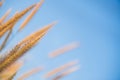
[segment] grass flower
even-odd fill
[[[27,17],[21,25],[19,31],[23,29],[31,19],[35,14],[38,10],[41,5],[43,4],[44,0],[40,0],[42,1],[38,2],[32,11]]]
[[[57,22],[52,22],[54,23],[49,24],[34,32],[26,37],[15,45],[12,49],[8,50],[7,51],[0,54],[0,80],[14,80],[14,78],[22,66],[24,66],[25,62],[21,60],[21,57],[29,51],[38,44],[38,43],[48,32],[56,23]],[[5,38],[1,45],[0,46],[0,52],[8,45],[7,42],[9,42],[9,39],[13,31],[15,25],[25,14],[31,10],[33,10],[30,13],[23,22],[18,30],[19,33],[29,22],[34,16],[42,5],[44,1],[45,0],[39,0],[41,1],[28,7],[22,11],[20,12],[16,12],[14,16],[7,20],[7,18],[11,11],[11,9],[7,9],[9,10],[0,18],[0,39],[4,36]],[[78,66],[75,65],[78,65],[78,60],[76,60],[67,63],[48,72],[44,75],[45,78],[54,77],[52,80],[58,80],[69,74],[74,72],[74,71],[78,70]],[[51,58],[59,57],[60,55],[64,53],[72,50],[78,47],[78,43],[75,42],[55,50],[54,51],[49,53],[48,56]],[[38,68],[34,68],[25,73],[21,74],[22,75],[18,77],[17,80],[24,80],[29,77],[36,73],[44,69],[41,67],[36,67]],[[0,5],[1,7],[4,1],[4,0],[2,0],[0,3]],[[57,74],[59,75],[56,75]]]

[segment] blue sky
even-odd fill
[[[44,80],[43,76],[41,76],[41,75],[54,68],[70,61],[78,59],[80,60],[80,64],[81,68],[77,71],[69,76],[66,77],[61,80],[115,80],[119,80],[120,78],[120,69],[119,71],[120,63],[120,58],[119,60],[120,54],[120,22],[120,1],[118,0],[45,0],[44,4],[23,31],[16,35],[16,37],[12,40],[8,46],[8,48],[15,45],[16,42],[18,42],[31,33],[39,29],[43,26],[48,24],[54,21],[58,21],[58,24],[53,27],[49,32],[40,42],[37,46],[27,53],[26,57],[30,57],[29,61],[25,65],[21,70],[19,73],[20,74],[24,71],[26,71],[32,68],[36,67],[40,65],[45,65],[45,70],[40,73],[29,78],[28,80]],[[1,16],[10,8],[12,8],[12,12],[10,15],[12,16],[15,12],[16,11],[20,11],[32,4],[33,4],[39,1],[39,0],[11,0],[6,0],[2,7],[0,9],[0,16]],[[80,43],[80,47],[66,54],[54,59],[49,59],[48,57],[48,53],[60,47],[75,41],[77,41]],[[19,26],[25,18],[25,17],[19,21],[15,27],[18,30]],[[14,35],[15,31],[13,34]]]

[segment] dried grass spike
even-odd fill
[[[8,26],[7,28],[3,29],[0,33],[0,37],[1,37],[8,31],[13,28],[16,23],[15,21],[14,23],[13,23],[9,25]]]
[[[79,43],[77,42],[73,42],[75,43],[72,43],[63,47],[56,50],[50,53],[49,52],[49,57],[52,58],[57,57],[59,55],[64,54],[64,53],[74,49],[78,47],[79,45]]]
[[[17,80],[24,80],[29,77],[36,73],[40,72],[40,71],[44,69],[41,67],[37,67],[39,68],[35,68],[21,75]]]
[[[53,80],[59,80],[64,77],[71,73],[72,73],[78,70],[79,68],[79,66],[75,66],[63,72],[59,75],[54,78]]]
[[[22,40],[19,44],[20,45],[28,41],[29,40],[34,39],[35,36],[39,36],[38,35],[46,32],[57,23],[55,22],[52,23],[48,25],[43,27],[39,30],[34,33],[33,33],[29,36]]]
[[[14,22],[16,22],[24,15],[33,8],[35,8],[33,7],[37,4],[35,4],[31,6],[22,11],[23,12],[18,13],[11,18],[5,23],[1,26],[0,27],[0,31],[1,31],[5,28],[7,27]],[[9,28],[8,27],[8,29],[9,29]]]
[[[18,31],[22,30],[27,24],[35,14],[38,10],[41,5],[43,4],[44,0],[41,0],[40,2],[36,4],[36,5],[32,11],[27,17],[21,25],[19,30]]]
[[[66,69],[78,63],[78,60],[74,60],[76,61],[72,61],[61,66],[49,72],[45,75],[45,78],[47,78],[53,75]]]
[[[33,44],[37,43],[42,36],[46,34],[45,33],[56,23],[51,23],[53,24],[49,24],[49,25],[44,27],[31,35],[26,38],[19,43],[10,51],[6,57],[3,57],[5,58],[0,61],[1,65],[0,66],[0,70],[2,70],[2,68],[6,68],[2,66],[7,66],[8,65],[12,62],[14,62],[14,60],[18,59],[22,54],[23,56],[23,53],[27,51],[27,50],[33,46]],[[13,55],[13,58],[10,60],[8,59],[12,57],[11,55]],[[27,43],[25,42],[31,41],[32,39],[32,42]],[[35,40],[33,42],[33,39],[37,39]],[[20,55],[16,55],[16,53],[18,54]],[[19,49],[19,53],[18,51]],[[24,50],[21,50],[22,49]]]
[[[21,62],[15,62],[15,63],[11,65],[0,73],[0,78],[3,78],[5,80],[6,78],[6,80],[16,73],[21,67],[23,64],[22,60]]]
[[[39,40],[40,39],[44,36],[46,32],[44,33],[43,33],[38,36],[32,41],[28,44],[27,44],[24,46],[19,50],[17,52],[10,55],[8,56],[10,57],[5,58],[5,60],[1,63],[0,68],[0,72],[4,70],[6,68],[11,64],[17,60],[29,50],[36,44]]]
[[[12,9],[11,7],[10,9],[8,9],[6,13],[1,17],[3,18],[0,18],[0,23],[2,23],[3,25],[3,23],[10,13]]]

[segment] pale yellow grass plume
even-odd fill
[[[0,71],[3,71],[5,69],[14,62],[27,52],[29,50],[37,43],[40,38],[41,37],[45,34],[42,34],[42,35],[38,37],[35,39],[33,39],[35,40],[30,42],[30,43],[24,45],[26,46],[24,46],[19,50],[15,53],[14,53],[8,58],[3,61],[0,66]]]
[[[32,11],[23,22],[20,27],[19,31],[23,29],[32,18],[38,10],[42,4],[43,4],[44,0],[40,0],[40,2],[38,2]]]
[[[23,65],[23,62],[19,62],[20,58],[35,46],[38,44],[38,43],[42,38],[51,28],[53,26],[57,23],[55,22],[52,23],[47,25],[38,30],[30,35],[26,37],[17,44],[9,51],[4,53],[0,54],[0,80],[13,80],[16,74]],[[11,10],[10,8],[0,19],[0,39],[3,36],[5,36],[4,40],[0,46],[0,51],[3,50],[6,45],[6,44],[8,41],[13,29],[15,25],[25,14],[31,10],[33,10],[30,13],[23,22],[18,30],[18,32],[22,30],[28,23],[36,13],[42,5],[44,1],[45,0],[39,0],[41,1],[36,4],[34,4],[28,7],[22,11],[16,14],[6,21],[7,16],[10,14]],[[78,60],[74,60],[52,70],[47,73],[44,77],[46,78],[53,77],[53,79],[51,80],[58,80],[67,75],[79,69],[78,68],[76,65],[78,64]],[[51,58],[57,57],[58,56],[75,48],[78,47],[78,43],[75,42],[75,43],[70,44],[56,50],[50,53],[49,56]],[[40,67],[36,68],[35,68],[25,73],[20,76],[19,76],[17,80],[24,80],[34,74],[42,70],[42,68]],[[4,0],[1,0],[0,5],[1,6]]]
[[[37,32],[30,35],[21,41],[19,44],[20,45],[28,41],[29,40],[34,39],[34,37],[38,36],[38,35],[48,31],[50,28],[54,26],[57,22],[53,22],[53,23],[47,25],[40,29],[41,30],[35,31]]]
[[[31,6],[22,11],[23,12],[18,13],[11,18],[5,23],[2,25],[0,25],[0,33],[1,31],[0,37],[4,34],[6,34],[4,33],[12,27],[8,25],[10,25],[15,22],[16,22],[24,15],[33,8],[34,8],[35,4]],[[4,29],[5,29],[5,30],[4,31]]]
[[[0,32],[0,37],[1,37],[8,31],[12,29],[13,29],[13,28],[17,22],[16,20],[14,23],[13,21],[13,23],[9,25]]]
[[[25,43],[28,44],[28,42],[32,40],[37,36],[43,33],[48,31],[50,28],[56,24],[56,22],[54,22],[50,24],[46,26],[45,26],[39,30],[34,33],[33,33],[24,39],[15,46],[12,50],[8,51],[8,53],[6,54],[9,54],[2,58],[2,60],[0,62],[0,63],[4,62],[2,61],[8,58],[14,53],[16,53],[19,49],[20,48],[21,48]]]
[[[73,67],[69,69],[68,69],[60,74],[58,75],[53,79],[51,80],[59,80],[64,77],[78,70],[79,68],[79,66],[75,66]]]
[[[19,77],[17,80],[24,80],[29,77],[41,71],[42,70],[44,69],[42,67],[38,67],[36,68],[35,68],[31,70],[27,71],[29,72],[24,73],[20,76]]]
[[[34,33],[35,34],[37,35],[32,36],[30,41],[29,39],[31,38],[28,38],[28,42],[20,46],[17,46],[17,51],[14,52],[16,53],[10,53],[10,55],[8,54],[10,56],[5,57],[1,62],[0,69],[1,72],[3,70],[12,63],[16,61],[18,59],[23,55],[34,46],[35,46],[36,43],[45,35],[48,30],[48,28],[46,32],[46,29],[44,32],[40,33],[38,32],[41,32],[42,29],[40,29],[40,30]],[[31,35],[30,34],[30,36],[31,36]],[[15,47],[15,49],[16,49],[16,48]]]
[[[28,42],[34,39],[35,39],[35,37],[40,35],[41,34],[46,32],[57,23],[55,22],[54,22],[50,24],[46,26],[45,26],[39,30],[35,32],[28,36],[16,45],[12,50],[8,51],[6,56],[2,58],[2,60],[0,62],[1,63],[6,59],[10,57],[12,54],[17,52],[22,46],[26,46],[24,45],[29,43]]]
[[[74,49],[78,47],[79,45],[79,43],[75,42],[73,43],[72,43],[61,48],[57,49],[54,51],[50,53],[49,52],[49,57],[52,58],[57,57],[59,55],[64,54],[64,53]]]
[[[15,22],[9,25],[8,26],[7,28],[3,29],[0,33],[0,38],[8,31],[14,27],[14,24],[17,22]]]
[[[16,62],[11,65],[0,73],[0,80],[2,79],[3,80],[7,80],[12,76],[23,66],[23,62],[21,61],[17,61],[19,62]]]
[[[12,9],[10,9],[12,8],[8,9],[6,13],[0,18],[0,24],[3,24],[5,20],[8,16],[10,13]]]
[[[78,60],[74,60],[76,61],[72,61],[63,65],[59,67],[54,69],[54,70],[48,72],[45,76],[45,78],[51,77],[51,76],[55,75],[55,74],[60,72],[68,68],[77,64],[78,62]]]
[[[4,40],[0,46],[0,51],[5,47],[8,40],[12,32],[14,25],[15,27],[16,22],[12,23],[11,25],[8,25],[12,28],[9,29],[7,34]],[[6,29],[4,29],[3,32],[0,32],[1,35],[5,30],[6,33]],[[18,12],[18,11],[14,14],[16,15]],[[2,34],[2,36],[3,36],[3,35]]]

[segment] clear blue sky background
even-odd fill
[[[63,64],[73,60],[79,59],[81,68],[76,72],[62,79],[63,80],[120,80],[120,0],[45,0],[45,2],[41,9],[38,12],[22,32],[15,37],[9,45],[8,48],[15,45],[15,43],[21,40],[26,36],[45,25],[57,20],[59,23],[49,31],[49,32],[40,42],[35,48],[28,52],[29,53],[25,56],[29,58],[29,59],[27,63],[24,66],[19,73],[19,75],[25,71],[38,66],[40,65],[44,65],[45,66],[45,70],[38,74],[33,76],[26,80],[45,80],[42,75],[43,74],[52,69]],[[1,16],[10,8],[12,8],[12,12],[10,15],[12,16],[15,12],[16,11],[20,11],[32,4],[37,2],[40,0],[6,0],[4,4],[0,9],[0,16]],[[54,59],[49,59],[48,57],[48,53],[66,44],[68,44],[75,41],[81,42],[80,43],[80,47],[66,54]],[[15,29],[16,27],[17,30],[20,24],[21,24],[25,17],[16,25]]]

